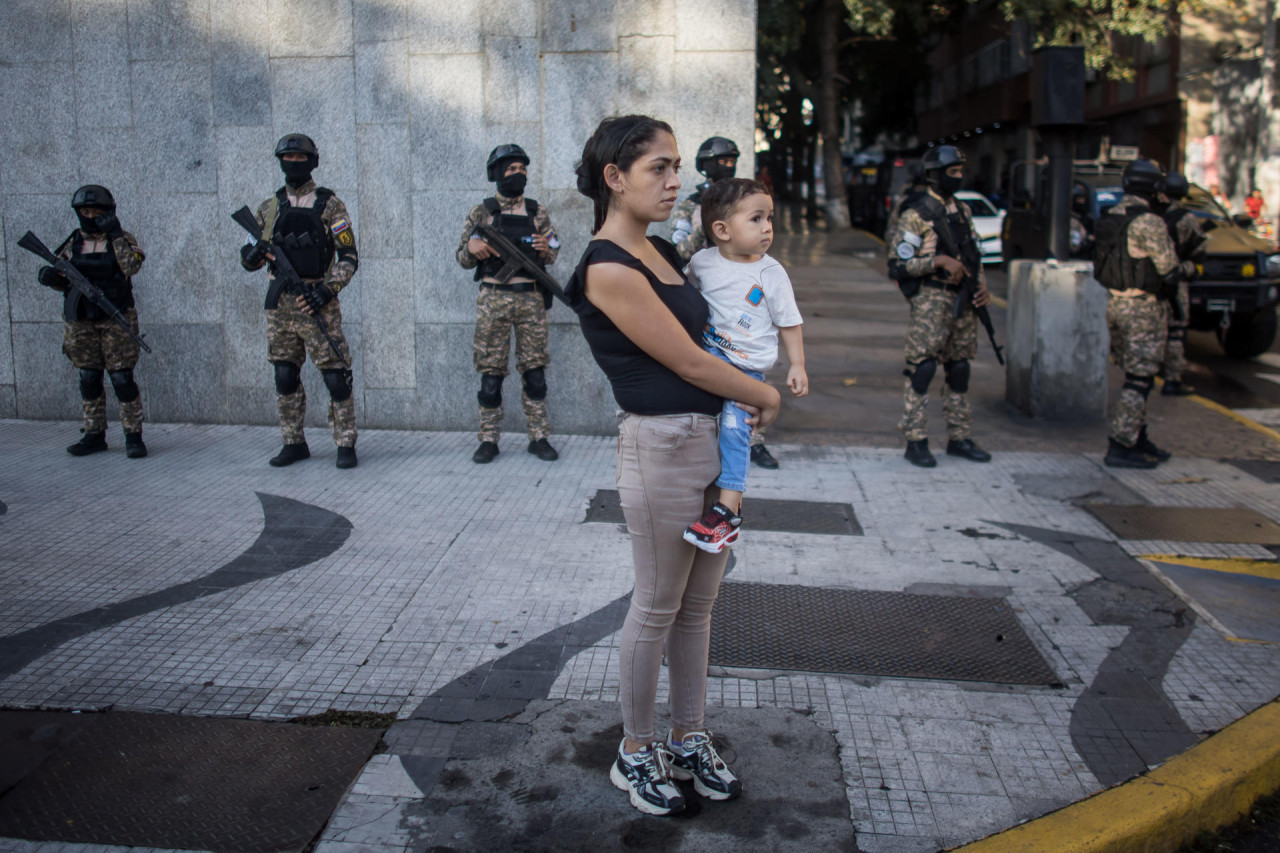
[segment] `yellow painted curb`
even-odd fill
[[[867,230],[858,228],[859,229],[854,229],[862,234],[871,238],[877,242],[882,246],[886,246],[885,240],[879,236]]]
[[[1235,822],[1260,797],[1280,790],[1280,699],[1257,710],[1151,772],[1045,816],[974,843],[951,849],[970,853],[1171,853],[1201,833]]]
[[[1280,581],[1280,563],[1273,560],[1258,560],[1246,558],[1208,558],[1188,557],[1176,555],[1144,554],[1138,558],[1159,562],[1224,573],[1239,574]]]

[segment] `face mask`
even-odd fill
[[[961,188],[963,181],[963,176],[956,177],[944,173],[940,176],[938,181],[939,191],[942,195],[948,197]]]
[[[281,168],[289,185],[298,186],[308,181],[314,167],[310,160],[302,161],[293,161],[281,160]]]
[[[100,233],[101,230],[95,222],[95,218],[87,217],[79,211],[75,211],[78,218],[81,230],[86,233]]]
[[[706,167],[706,175],[710,182],[717,182],[735,177],[736,172],[736,167],[723,165],[714,161],[710,161]]]
[[[527,183],[527,175],[522,173],[517,172],[503,177],[497,182],[497,191],[502,195],[508,198],[516,198],[522,195]]]

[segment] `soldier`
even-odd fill
[[[274,261],[271,243],[280,246],[305,284],[298,293],[286,288],[272,273],[266,299],[269,362],[273,365],[283,448],[268,464],[282,468],[311,456],[304,435],[306,396],[299,372],[308,355],[320,371],[331,398],[328,416],[337,450],[336,468],[356,468],[356,431],[350,349],[343,335],[338,293],[349,284],[359,265],[353,226],[343,202],[329,189],[317,186],[310,175],[318,165],[318,151],[313,141],[303,134],[288,134],[280,139],[274,151],[285,177],[285,185],[259,206],[254,217],[263,228],[263,241],[249,240],[241,250],[242,267],[253,272],[269,261]],[[319,319],[327,325],[327,334],[321,329]]]
[[[740,151],[734,142],[724,137],[714,136],[702,142],[695,156],[695,169],[708,179],[698,185],[693,193],[675,206],[672,212],[673,231],[671,239],[681,260],[687,263],[696,252],[712,245],[703,232],[700,205],[702,194],[714,183],[735,177]],[[767,469],[777,469],[780,465],[764,444],[765,429],[758,427],[752,433],[750,441],[750,458],[754,464]]]
[[[1186,367],[1185,345],[1190,310],[1189,277],[1182,277],[1178,282],[1175,300],[1170,302],[1168,334],[1162,373],[1165,379],[1161,394],[1168,396],[1190,396],[1196,390],[1181,380]],[[1195,268],[1194,258],[1202,249],[1207,239],[1201,225],[1201,218],[1178,203],[1185,198],[1189,190],[1188,182],[1181,173],[1168,173],[1165,182],[1165,196],[1170,202],[1163,215],[1180,262],[1191,262],[1191,270]]]
[[[1095,277],[1111,292],[1106,313],[1112,357],[1126,374],[1111,424],[1108,451],[1103,462],[1111,467],[1152,468],[1170,456],[1149,439],[1145,420],[1146,403],[1163,356],[1168,332],[1168,299],[1174,296],[1180,279],[1195,273],[1191,261],[1181,265],[1165,222],[1152,210],[1165,186],[1165,174],[1154,162],[1139,159],[1126,166],[1122,178],[1124,193],[1119,203],[1099,219],[1095,231]]]
[[[140,345],[102,311],[71,288],[67,278],[54,267],[44,265],[37,273],[39,283],[65,294],[63,303],[64,333],[63,352],[78,370],[83,417],[82,438],[66,450],[77,457],[107,450],[104,370],[108,374],[119,404],[127,458],[144,458],[148,453],[142,438],[143,409],[133,370],[139,357]],[[133,235],[122,229],[111,192],[99,185],[85,185],[76,190],[71,203],[80,224],[54,253],[70,262],[88,280],[102,290],[106,299],[126,316],[135,336],[138,332],[138,321],[131,281],[146,258]]]
[[[523,380],[522,401],[529,441],[527,452],[547,462],[558,460],[558,452],[550,445],[545,368],[549,364],[547,312],[551,305],[551,293],[541,293],[535,281],[518,272],[503,283],[496,278],[505,263],[480,235],[479,228],[490,223],[544,267],[555,262],[560,245],[546,208],[524,197],[530,159],[520,146],[506,143],[493,149],[486,163],[488,180],[496,183],[496,193],[469,211],[455,257],[464,269],[475,269],[475,279],[479,284],[472,362],[480,375],[478,447],[471,459],[480,464],[490,463],[499,453],[498,443],[503,415],[501,386],[508,372],[509,341],[514,328],[517,369]]]
[[[978,321],[972,306],[982,307],[990,302],[970,209],[953,197],[963,182],[965,157],[957,148],[946,144],[927,151],[920,166],[928,191],[909,195],[887,240],[890,276],[895,279],[911,306],[905,348],[904,416],[899,426],[908,441],[904,458],[919,467],[935,467],[936,460],[928,448],[927,417],[928,389],[940,362],[945,373],[942,397],[948,436],[947,454],[979,462],[990,462],[991,456],[971,441],[972,419],[967,394],[970,376],[970,360],[976,357]],[[956,305],[963,298],[964,280],[974,276],[972,305]]]

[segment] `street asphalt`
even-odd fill
[[[773,252],[789,269],[803,315],[811,396],[790,400],[767,437],[780,469],[753,469],[715,630],[707,719],[744,779],[741,800],[697,803],[680,819],[641,817],[606,778],[619,729],[617,636],[631,586],[630,543],[612,508],[615,439],[606,436],[552,435],[562,457],[550,465],[523,452],[523,436],[508,435],[494,464],[473,465],[471,434],[362,430],[359,468],[338,472],[325,430],[310,430],[313,459],[286,469],[268,468],[278,430],[234,425],[147,424],[148,459],[128,460],[114,431],[111,452],[73,459],[74,422],[0,421],[0,709],[0,743],[23,757],[0,777],[1,852],[305,849],[326,853],[449,850],[829,850],[928,853],[994,836],[1020,849],[1124,849],[1110,832],[1136,831],[1152,850],[1176,849],[1188,832],[1231,820],[1240,800],[1214,796],[1223,785],[1254,795],[1280,786],[1274,701],[1280,692],[1280,435],[1229,408],[1152,394],[1151,436],[1175,456],[1152,472],[1105,468],[1106,424],[1036,422],[1005,405],[1003,375],[983,340],[971,380],[977,441],[995,456],[987,465],[948,456],[936,401],[930,412],[938,468],[923,471],[903,461],[899,418],[905,304],[884,274],[883,248],[870,235],[809,233],[801,222],[779,237]],[[216,810],[306,746],[266,746],[213,761],[249,735],[214,731],[209,721],[262,724],[259,738],[330,710],[381,729],[381,745],[352,765],[350,741],[311,771],[331,799],[286,842],[223,841],[230,822],[268,821],[266,809]],[[1194,776],[1202,786],[1145,824],[1138,786],[1177,788]],[[183,724],[202,721],[208,747],[182,752]],[[145,752],[164,734],[176,743],[133,764],[113,736]],[[1110,811],[1082,815],[1106,788]],[[204,751],[211,775],[189,790]]]

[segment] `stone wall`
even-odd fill
[[[139,238],[148,258],[135,283],[143,329],[156,352],[142,357],[137,373],[151,421],[274,423],[274,391],[265,345],[264,274],[246,274],[237,261],[243,234],[228,214],[266,198],[283,180],[271,151],[278,136],[295,131],[312,135],[322,152],[316,179],[342,196],[355,220],[362,265],[341,303],[354,361],[358,424],[369,427],[474,430],[477,380],[470,361],[475,285],[453,258],[464,216],[490,191],[483,163],[494,144],[516,141],[533,157],[528,194],[549,208],[564,246],[552,274],[566,280],[590,235],[591,205],[574,190],[573,166],[598,120],[619,112],[648,112],[671,122],[687,164],[685,192],[697,181],[691,162],[698,142],[715,133],[735,138],[745,154],[739,174],[752,174],[756,16],[754,0],[28,0],[0,4],[0,218],[0,288],[0,417],[75,419],[79,412],[76,376],[60,352],[59,298],[34,282],[38,260],[13,244],[28,228],[55,246],[76,224],[68,201],[76,186],[95,181],[113,190],[123,226]],[[603,433],[612,429],[614,402],[567,309],[557,304],[551,315],[550,406],[556,432]],[[326,394],[315,370],[304,369],[313,425],[323,425]],[[508,384],[508,430],[523,430],[515,377]]]

